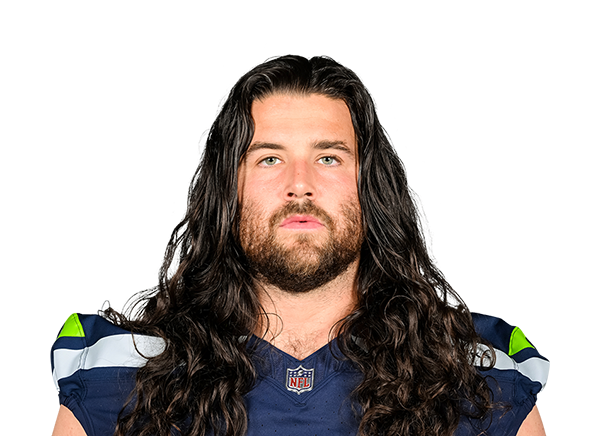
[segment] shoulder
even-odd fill
[[[164,349],[164,342],[158,338],[133,334],[115,325],[98,315],[73,314],[67,320],[60,331],[51,351],[51,361],[53,378],[59,394],[60,403],[71,411],[82,425],[88,434],[105,434],[97,431],[99,427],[106,426],[106,434],[113,434],[111,428],[133,387],[137,369],[145,364],[148,358],[161,353]]]
[[[535,384],[535,393],[541,391],[546,385],[549,369],[549,361],[542,355],[519,327],[511,325],[499,318],[483,314],[473,313],[472,316],[477,333],[485,340],[489,342],[494,349],[495,355],[494,369],[509,371],[515,371]],[[480,363],[485,364],[485,357]]]
[[[64,324],[52,348],[51,359],[54,380],[57,388],[60,388],[60,381],[72,376],[76,371],[115,367],[136,368],[144,365],[149,355],[154,356],[163,351],[165,345],[161,339],[147,336],[133,334],[115,325],[98,315],[84,315],[75,313],[70,316]]]
[[[534,346],[525,335],[519,327],[511,325],[500,318],[488,315],[476,313],[471,313],[472,317],[477,333],[493,344],[494,347],[510,355],[516,355],[521,351],[527,349],[535,350]]]
[[[516,434],[521,424],[534,408],[538,394],[546,385],[550,365],[548,359],[542,356],[532,342],[519,327],[511,325],[499,318],[473,312],[472,316],[477,334],[488,344],[480,344],[475,362],[491,389],[494,401],[499,404],[508,405],[508,409],[500,412],[497,420],[493,420],[494,424],[502,428],[503,434]],[[493,350],[489,348],[490,344]]]

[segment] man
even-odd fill
[[[190,190],[187,215],[174,231],[165,256],[158,287],[138,299],[137,312],[126,317],[110,310],[99,316],[73,315],[62,329],[53,351],[54,376],[60,391],[61,405],[55,435],[114,434],[255,435],[259,434],[466,435],[479,433],[535,436],[545,434],[534,402],[545,381],[546,362],[520,331],[495,318],[470,313],[428,257],[402,165],[378,121],[371,97],[353,72],[329,59],[286,56],[259,65],[240,79],[231,92],[209,134],[203,157]]]

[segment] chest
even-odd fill
[[[348,362],[335,359],[329,349],[324,349],[300,361],[282,352],[263,353],[256,361],[260,376],[254,388],[245,398],[249,418],[248,423],[248,436],[270,434],[299,435],[356,435],[360,419],[354,411],[351,394],[362,378],[361,374]]]

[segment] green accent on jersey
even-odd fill
[[[512,332],[511,335],[509,347],[509,356],[511,356],[526,348],[535,348],[527,339],[524,334],[519,327],[515,327]]]
[[[78,313],[74,313],[68,318],[58,336],[58,338],[63,337],[85,337],[85,333],[78,317]]]

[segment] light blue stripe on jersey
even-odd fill
[[[506,353],[494,347],[496,356],[496,360],[494,365],[494,369],[503,370],[515,370],[531,380],[541,384],[543,389],[546,384],[550,365],[548,360],[537,357],[531,357],[521,362],[517,362]],[[480,344],[478,347],[478,355],[481,359],[474,364],[484,366],[489,366],[490,363],[489,350],[486,346]]]
[[[153,357],[163,352],[165,348],[165,341],[160,338],[141,335],[123,334],[104,337],[91,346],[80,349],[70,349],[60,348],[53,351],[54,366],[53,377],[55,384],[58,390],[58,381],[72,375],[77,371],[103,367],[130,367],[137,368],[141,367],[147,362],[147,358]]]

